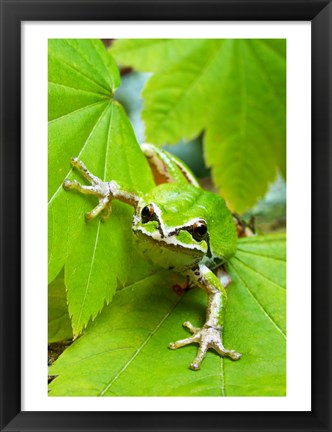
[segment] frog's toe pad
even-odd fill
[[[200,368],[200,364],[193,362],[190,364],[190,369],[195,370],[199,370]]]
[[[232,350],[228,352],[230,353],[228,354],[227,355],[233,360],[237,360],[241,358],[242,354],[236,352]]]
[[[65,179],[63,183],[63,187],[65,190],[69,190],[72,186],[72,182],[68,179]]]

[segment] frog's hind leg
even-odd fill
[[[187,272],[191,276],[193,281],[208,294],[208,301],[206,321],[202,328],[197,328],[187,321],[183,325],[193,334],[191,337],[174,342],[169,345],[169,348],[174,349],[193,343],[198,343],[199,345],[196,357],[190,365],[191,370],[199,370],[202,362],[207,352],[210,348],[215,350],[219,355],[223,357],[227,356],[233,360],[238,360],[242,355],[233,350],[226,349],[223,345],[222,340],[222,332],[224,324],[224,315],[227,297],[226,291],[216,276],[208,268],[203,265],[199,265],[195,270]]]
[[[166,151],[159,148],[151,144],[143,143],[141,148],[146,158],[152,172],[156,185],[164,183],[170,183],[174,182],[186,184],[190,183],[199,188],[200,186],[194,175],[191,171],[180,159]]]

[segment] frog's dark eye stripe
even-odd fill
[[[149,204],[142,209],[141,214],[142,222],[145,223],[146,223],[152,219],[155,214],[154,208],[152,204]]]
[[[207,228],[206,222],[203,220],[199,220],[192,225],[192,234],[193,238],[197,241],[201,241],[205,239],[207,236],[208,231]]]

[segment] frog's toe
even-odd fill
[[[191,337],[179,340],[175,342],[171,342],[169,345],[169,348],[172,349],[176,349],[192,343],[196,343],[199,342],[199,335],[196,334]]]
[[[220,341],[218,341],[212,345],[212,348],[219,354],[224,357],[226,356],[231,358],[233,360],[238,360],[241,356],[241,354],[233,350],[229,350],[224,348]]]
[[[209,347],[208,343],[206,341],[202,340],[198,343],[200,343],[197,354],[194,360],[190,365],[190,369],[195,370],[199,370],[202,362],[205,357],[206,354]]]
[[[183,323],[183,327],[187,328],[191,333],[196,334],[200,329],[195,327],[188,321],[187,321]]]

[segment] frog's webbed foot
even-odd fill
[[[94,209],[89,212],[87,212],[85,216],[87,220],[93,219],[102,212],[101,220],[106,220],[110,216],[111,212],[111,202],[113,195],[111,190],[112,182],[105,182],[91,173],[86,167],[84,163],[76,158],[71,158],[71,164],[78,169],[84,178],[90,182],[90,186],[80,184],[78,181],[74,180],[64,179],[63,186],[65,190],[75,189],[84,194],[88,194],[95,195],[99,199],[99,203]]]
[[[188,338],[183,339],[173,343],[170,343],[169,348],[174,349],[193,343],[198,343],[199,345],[198,352],[190,367],[193,370],[199,370],[202,362],[209,348],[214,349],[219,355],[223,356],[227,356],[234,360],[238,360],[242,355],[232,350],[225,349],[222,343],[221,337],[221,333],[222,329],[219,327],[214,327],[205,325],[203,328],[197,328],[193,326],[190,322],[186,322],[182,325],[187,328],[194,335]]]

